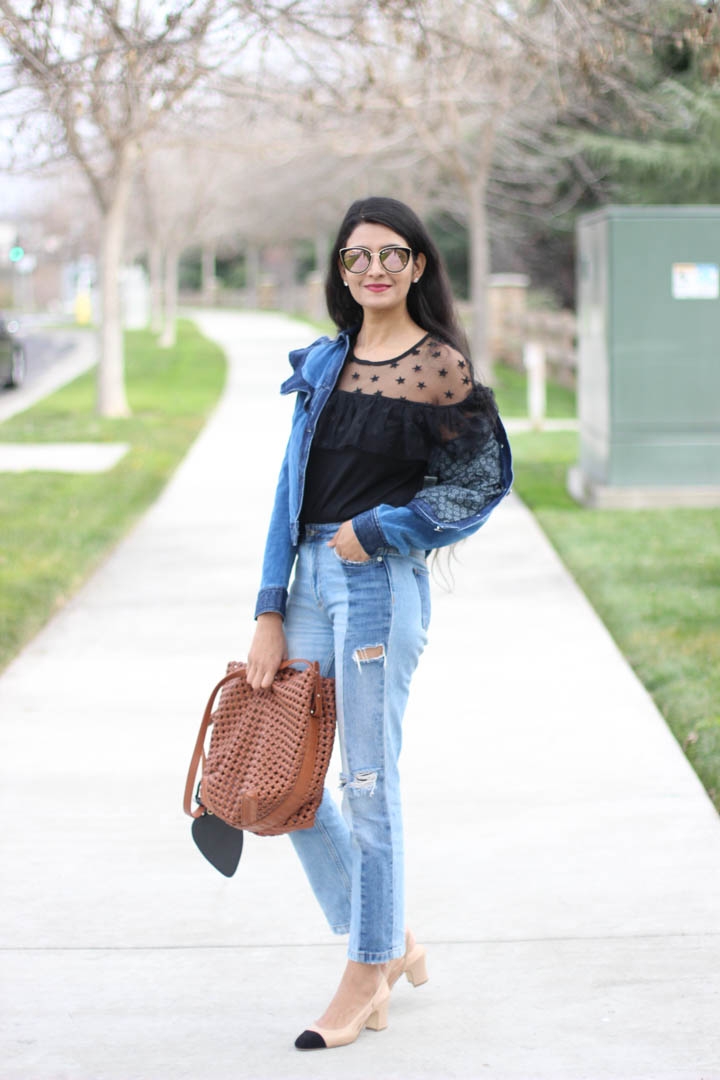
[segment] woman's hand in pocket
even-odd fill
[[[353,529],[352,522],[348,520],[342,524],[328,544],[340,558],[354,562],[361,562],[368,561],[370,557],[361,546]]]
[[[247,675],[248,684],[255,690],[270,687],[281,664],[287,657],[287,647],[282,616],[274,612],[259,614],[253,640],[248,654]]]

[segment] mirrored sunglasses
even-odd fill
[[[392,245],[384,247],[377,253],[382,267],[391,273],[399,273],[407,267],[412,253],[412,248]],[[364,247],[349,247],[340,249],[340,258],[345,269],[350,272],[358,274],[366,272],[371,266],[373,251]]]

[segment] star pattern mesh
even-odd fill
[[[472,391],[473,383],[470,365],[462,355],[450,346],[428,335],[405,353],[386,361],[367,361],[352,355],[343,370],[337,387],[342,391],[389,397],[434,406],[459,404]]]
[[[350,355],[319,419],[313,444],[315,448],[327,450],[350,448],[369,453],[381,453],[397,461],[426,461],[435,446],[442,445],[452,456],[466,458],[477,453],[492,436],[498,412],[491,389],[474,382],[470,363],[454,348],[428,335],[404,354],[386,361],[371,362]]]

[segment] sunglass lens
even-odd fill
[[[351,248],[344,251],[342,257],[343,264],[348,271],[356,273],[362,273],[366,271],[369,265],[369,259],[368,252],[362,248]]]
[[[407,266],[409,255],[407,250],[400,248],[391,247],[381,250],[380,258],[383,265],[389,272],[399,272]]]

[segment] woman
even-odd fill
[[[347,1045],[366,1027],[384,1028],[390,987],[404,972],[414,985],[426,980],[425,951],[405,929],[402,831],[398,768],[402,720],[411,678],[425,643],[431,605],[425,553],[473,534],[507,492],[511,481],[510,451],[490,391],[475,383],[463,333],[455,320],[448,280],[435,246],[414,211],[395,199],[372,197],[353,203],[342,224],[331,255],[326,287],[328,308],[340,334],[290,354],[294,373],[281,390],[298,395],[269,530],[256,612],[257,627],[248,658],[248,679],[253,688],[268,687],[287,655],[319,660],[323,674],[335,675],[342,770],[343,814],[326,789],[313,829],[290,834],[313,889],[334,932],[349,935],[348,962],[336,993],[322,1017],[295,1040],[300,1050]],[[289,598],[287,588],[293,566],[295,571]]]

